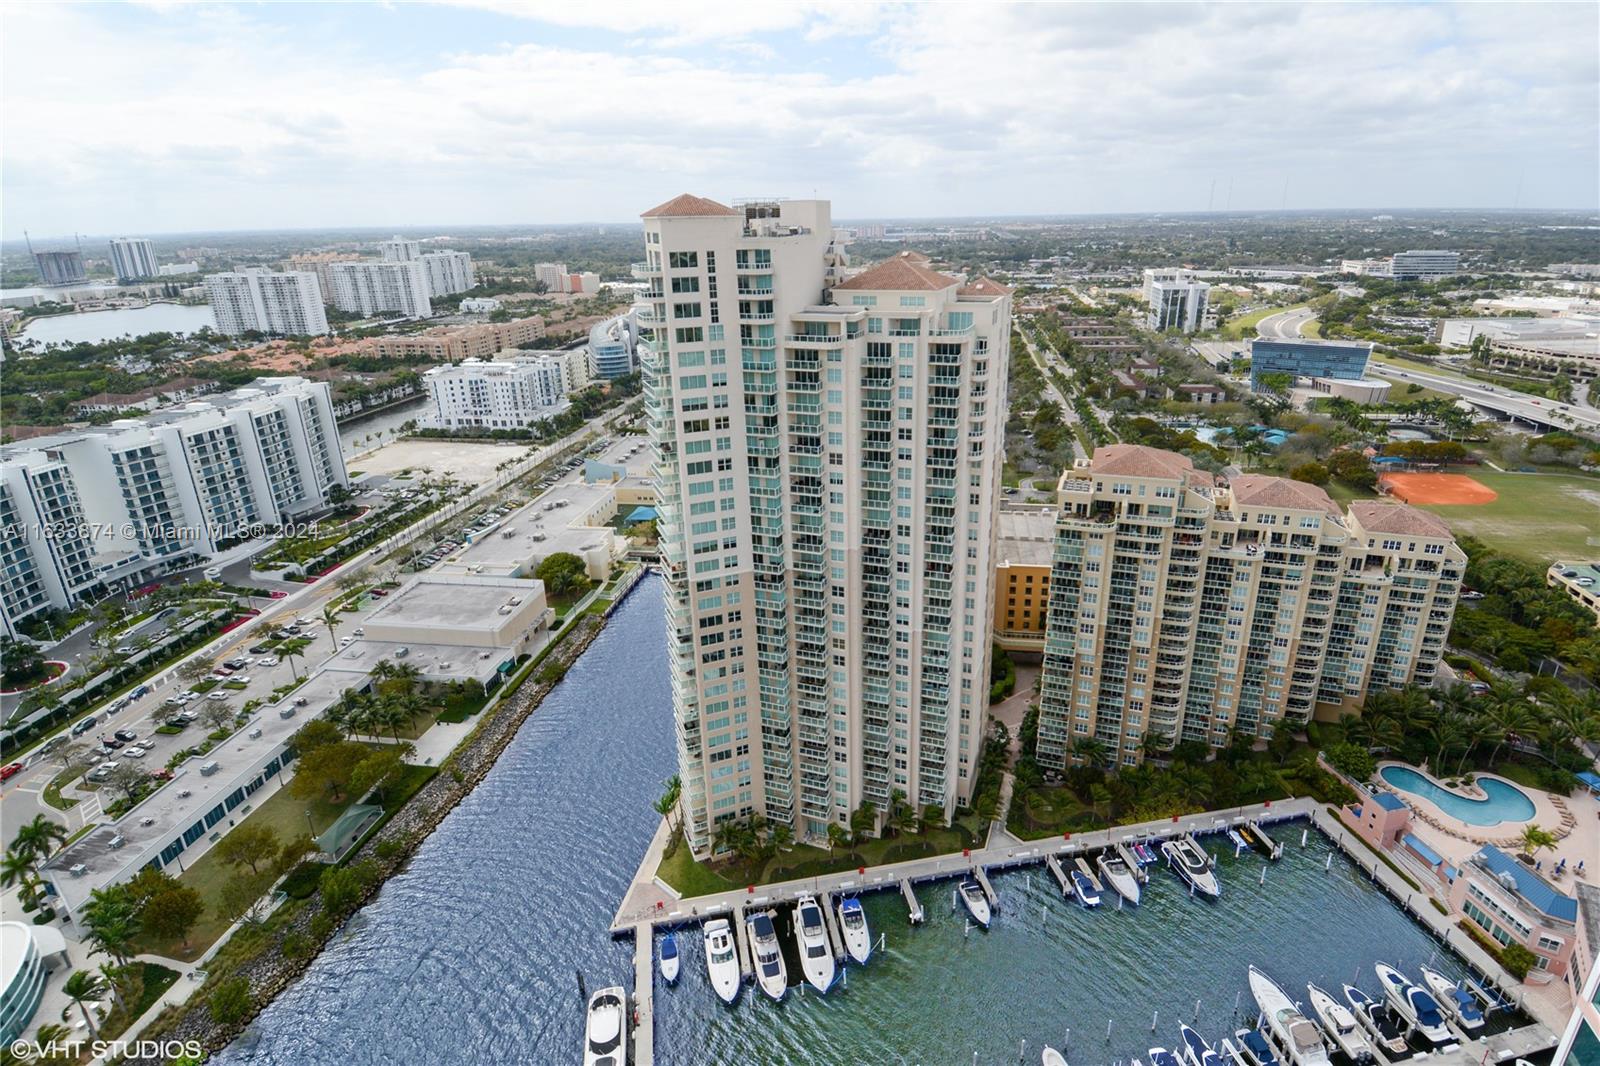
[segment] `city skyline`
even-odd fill
[[[1352,208],[1404,205],[1589,209],[1598,200],[1594,143],[1597,11],[1585,6],[1522,6],[1514,19],[1494,5],[1394,7],[1189,6],[1158,13],[1138,6],[1003,7],[795,6],[733,18],[716,4],[667,13],[640,6],[586,10],[469,5],[395,8],[12,8],[4,47],[9,120],[6,235],[377,226],[423,215],[442,225],[621,221],[668,186],[724,197],[825,189],[858,216],[957,217],[977,209],[1009,215]],[[100,69],[119,90],[109,98],[76,72]],[[680,162],[663,149],[688,138],[705,148]],[[673,105],[640,123],[638,109],[664,92]],[[950,71],[1006,71],[1005,81],[952,76]],[[816,162],[820,143],[838,145],[825,173]],[[126,193],[113,201],[94,193],[113,183]]]

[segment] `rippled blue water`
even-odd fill
[[[297,984],[264,1012],[249,1036],[216,1060],[229,1065],[564,1063],[577,1061],[581,1011],[573,968],[582,967],[592,990],[602,982],[631,985],[631,943],[608,939],[608,922],[655,825],[650,805],[674,763],[659,581],[641,583],[595,644],[533,717],[479,789],[463,803]],[[683,977],[674,989],[657,985],[657,1062],[679,1066],[707,1063],[973,1063],[1015,1062],[1023,1039],[1034,1063],[1042,1041],[1060,1045],[1069,1030],[1072,1062],[1111,1063],[1176,1043],[1178,1020],[1194,1022],[1215,1039],[1254,1017],[1244,972],[1250,962],[1263,966],[1300,998],[1309,979],[1331,988],[1353,979],[1374,990],[1371,962],[1380,958],[1412,970],[1435,954],[1435,944],[1349,863],[1315,832],[1301,851],[1299,826],[1274,830],[1289,845],[1284,860],[1267,868],[1253,853],[1219,859],[1225,897],[1215,904],[1189,899],[1172,874],[1156,870],[1139,909],[1085,912],[1063,901],[1041,867],[995,875],[1003,903],[994,930],[966,934],[945,882],[919,888],[929,924],[911,930],[899,894],[878,893],[864,901],[874,930],[887,933],[887,947],[825,999],[795,992],[775,1006],[748,987],[734,1008],[724,1008],[708,988],[698,933],[683,936]],[[1434,963],[1453,976],[1464,971],[1452,957]]]

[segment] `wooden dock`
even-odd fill
[[[1071,883],[1066,873],[1055,855],[1051,855],[1046,858],[1046,867],[1056,880],[1064,897],[1070,897],[1072,893]]]
[[[899,881],[899,887],[902,894],[907,903],[909,922],[913,925],[921,925],[925,917],[924,910],[916,896],[910,878],[904,878]]]
[[[737,904],[734,908],[732,922],[742,981],[751,981],[754,976],[752,953],[749,941],[744,904]]]
[[[827,931],[830,947],[836,960],[841,961],[845,958],[842,936],[838,927],[838,922],[832,892],[823,892],[819,898],[819,905],[823,912],[824,923]]]
[[[983,866],[973,866],[972,873],[975,879],[982,889],[992,909],[998,910],[999,898],[991,883]]]
[[[635,928],[633,1062],[635,1066],[653,1066],[653,983],[654,969],[653,926],[649,923],[641,923]]]

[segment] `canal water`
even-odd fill
[[[248,1034],[214,1061],[255,1066],[418,1063],[565,1063],[578,1061],[581,1009],[575,971],[582,970],[590,990],[609,983],[631,986],[631,942],[610,940],[607,925],[656,824],[650,805],[674,767],[659,578],[637,586],[596,642],[531,718],[490,774],[297,982],[264,1011]],[[1307,980],[1338,993],[1345,981],[1376,991],[1372,962],[1383,959],[1412,972],[1436,954],[1436,944],[1314,830],[1301,849],[1299,824],[1272,830],[1287,845],[1284,860],[1268,866],[1254,853],[1220,855],[1222,901],[1190,900],[1171,873],[1153,868],[1143,907],[1086,912],[1064,901],[1042,866],[993,876],[1002,904],[992,931],[970,931],[951,905],[950,882],[920,887],[928,924],[912,930],[898,892],[865,897],[870,922],[887,944],[825,998],[794,991],[777,1005],[748,985],[734,1008],[723,1007],[707,985],[699,935],[685,935],[683,977],[675,989],[657,985],[656,1060],[666,1066],[749,1063],[864,1063],[953,1064],[1016,1062],[1022,1040],[1035,1063],[1041,1043],[1068,1043],[1071,1062],[1109,1064],[1175,1044],[1180,1019],[1215,1040],[1254,1019],[1245,967],[1259,964],[1302,1001]],[[1464,972],[1456,958],[1440,954],[1434,965],[1455,977]]]

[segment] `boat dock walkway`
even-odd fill
[[[742,903],[734,906],[732,921],[742,982],[752,980],[754,973],[752,951],[750,947],[745,908]]]
[[[999,902],[998,894],[993,887],[983,866],[978,865],[973,868],[973,876],[982,889],[991,907],[997,910]]]
[[[1126,845],[1118,842],[1115,846],[1115,852],[1128,867],[1139,884],[1146,884],[1149,880],[1149,874],[1146,868]]]
[[[642,922],[635,931],[634,976],[634,1030],[633,1034],[634,1066],[653,1066],[653,990],[654,968],[653,927]]]
[[[1101,882],[1095,871],[1084,856],[1080,855],[1074,860],[1078,870],[1085,876],[1096,893],[1101,893],[1105,891],[1105,887]]]
[[[924,911],[914,892],[913,886],[910,878],[904,878],[899,881],[899,887],[903,897],[907,901],[909,922],[914,925],[921,924],[924,920]]]
[[[834,897],[831,892],[823,892],[819,899],[819,904],[823,912],[824,923],[827,931],[830,948],[836,960],[841,961],[845,958],[845,954],[842,937],[839,929]]]
[[[1046,867],[1056,880],[1064,897],[1070,896],[1072,892],[1071,884],[1056,855],[1049,855],[1046,859]]]

